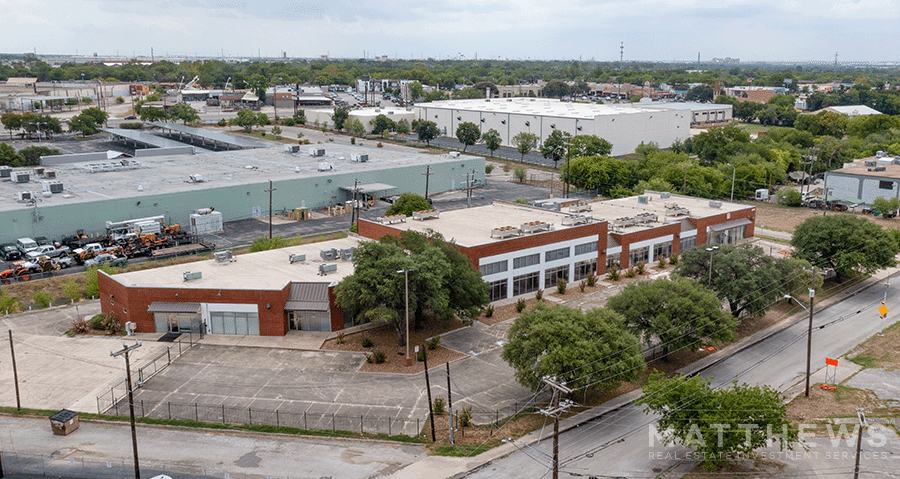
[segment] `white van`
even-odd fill
[[[16,247],[21,251],[24,256],[29,252],[38,248],[39,245],[36,242],[36,241],[30,238],[19,238],[16,243]]]

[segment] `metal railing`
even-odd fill
[[[192,348],[197,343],[193,342],[193,334],[189,334],[187,340],[180,338],[165,350],[136,371],[132,367],[132,377],[137,378],[133,385],[133,390],[138,389],[144,383],[169,366],[173,361]],[[123,378],[120,382],[116,383],[110,387],[110,391],[96,397],[98,414],[103,414],[108,412],[128,396],[127,381]]]

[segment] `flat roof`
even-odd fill
[[[151,148],[172,148],[189,146],[189,145],[162,137],[142,130],[111,128],[100,128],[101,131],[111,134],[116,142],[123,139],[138,143]]]
[[[216,143],[220,143],[238,148],[261,148],[269,145],[250,138],[220,132],[201,128],[197,128],[170,122],[150,122],[152,126],[160,128],[164,130],[170,130],[201,139],[207,140]],[[179,144],[179,146],[185,146],[185,144]]]
[[[659,110],[657,108],[651,109],[645,109],[639,104],[604,104],[565,102],[556,99],[536,98],[499,98],[495,99],[453,100],[439,101],[422,104],[416,104],[414,108],[445,109],[475,111],[490,113],[519,114],[524,114],[572,118],[592,119],[599,116],[640,113]]]
[[[359,241],[353,238],[340,239],[234,256],[235,262],[222,265],[217,264],[213,259],[198,262],[117,274],[111,277],[124,286],[197,289],[268,290],[282,290],[292,282],[313,283],[336,282],[353,273],[353,262],[339,259],[325,262],[319,255],[322,249],[358,247]],[[324,276],[318,274],[319,264],[332,263],[337,265],[337,270]],[[201,279],[184,281],[183,272],[201,272]],[[307,260],[291,264],[288,257],[292,254],[305,254]]]
[[[195,154],[184,154],[142,157],[135,165],[140,167],[125,170],[90,173],[84,169],[86,163],[68,163],[48,167],[56,172],[56,180],[64,183],[64,192],[41,198],[41,206],[46,207],[123,198],[140,198],[146,196],[243,185],[259,184],[312,177],[330,178],[333,174],[375,171],[400,167],[471,160],[477,157],[462,154],[457,158],[426,153],[414,148],[379,148],[370,146],[327,143],[301,147],[300,153],[289,153],[284,150],[284,144],[266,142],[271,147],[216,152],[197,148]],[[33,205],[17,202],[17,191],[41,192],[40,179],[33,174],[30,183],[18,184],[7,181],[0,182],[0,211],[28,209]],[[310,147],[326,150],[325,156],[314,157],[307,155]],[[368,162],[352,162],[352,154],[368,154]],[[334,167],[325,173],[318,170],[318,162],[328,162]],[[188,183],[189,175],[202,174],[204,182]],[[32,168],[12,168],[13,171],[25,170],[32,173]],[[190,146],[179,142],[178,146]]]
[[[446,239],[455,241],[459,246],[470,247],[502,241],[505,238],[494,238],[490,235],[493,229],[507,226],[518,227],[525,223],[536,221],[550,223],[553,231],[581,226],[566,226],[562,224],[565,216],[580,215],[592,218],[594,222],[608,221],[608,232],[629,234],[644,229],[680,222],[684,218],[699,218],[753,208],[752,206],[716,201],[719,207],[712,206],[710,200],[672,194],[669,198],[661,198],[659,193],[648,192],[643,196],[647,198],[647,204],[640,203],[638,196],[609,200],[590,202],[591,210],[577,213],[569,212],[569,207],[563,207],[561,212],[520,205],[495,202],[494,204],[480,207],[441,212],[438,218],[419,220],[408,218],[404,222],[388,225],[401,230],[411,230],[424,233],[429,230],[439,233]],[[633,218],[642,212],[657,215],[656,221],[648,221],[644,225],[619,227],[616,220],[623,218]],[[686,209],[687,214],[668,216],[668,207],[680,207]],[[563,202],[576,201],[556,198]]]
[[[894,161],[894,157],[869,157],[867,158],[857,159],[841,168],[832,171],[831,173],[848,174],[884,178],[891,178],[895,179],[900,178],[900,165],[888,162]],[[865,165],[866,161],[874,161],[877,167],[884,167],[884,171],[875,171],[875,167]]]
[[[641,107],[663,109],[668,109],[684,111],[704,111],[718,109],[733,109],[733,106],[729,104],[719,104],[692,102],[640,102],[637,104]]]

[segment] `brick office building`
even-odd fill
[[[441,213],[435,218],[398,222],[388,217],[378,221],[360,220],[358,232],[364,237],[378,239],[385,235],[397,235],[409,229],[421,232],[434,231],[455,242],[491,286],[491,301],[500,300],[554,287],[560,277],[568,282],[579,281],[590,273],[603,274],[610,268],[625,269],[639,262],[650,263],[699,245],[735,242],[754,234],[755,207],[683,196],[648,192],[644,195],[575,205],[562,204],[560,212],[496,200],[493,205]]]

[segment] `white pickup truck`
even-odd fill
[[[68,256],[69,252],[69,248],[64,246],[59,248],[57,248],[52,245],[44,245],[37,247],[39,248],[29,251],[26,255],[28,259],[35,260],[41,256],[47,256],[50,258],[56,258]]]

